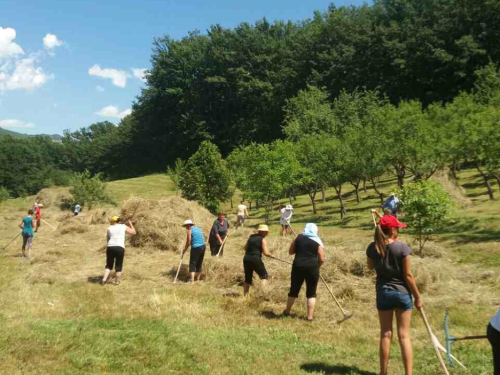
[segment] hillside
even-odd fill
[[[91,225],[92,218],[119,213],[119,207],[105,207],[84,213],[76,220],[53,206],[44,211],[44,218],[55,230],[44,223],[34,241],[34,260],[28,261],[18,257],[20,245],[18,239],[0,255],[0,373],[21,374],[311,374],[376,375],[378,367],[378,320],[374,304],[374,276],[365,267],[365,250],[372,237],[372,226],[368,209],[379,204],[372,189],[362,194],[362,202],[357,205],[352,191],[346,187],[347,216],[341,221],[333,191],[326,191],[326,203],[318,202],[318,216],[313,216],[308,196],[297,196],[293,226],[298,232],[305,222],[317,222],[326,247],[327,260],[321,272],[347,311],[355,313],[351,320],[338,325],[341,314],[323,286],[319,286],[316,319],[312,324],[305,322],[304,290],[297,301],[291,318],[281,318],[289,283],[289,266],[272,260],[264,260],[271,277],[267,290],[261,289],[257,280],[249,298],[242,298],[242,247],[251,230],[241,229],[231,234],[224,259],[206,257],[204,282],[194,285],[187,284],[186,268],[182,269],[180,283],[172,284],[180,254],[148,246],[127,248],[122,285],[99,286],[105,259],[102,250],[107,224],[101,221]],[[412,259],[417,281],[422,290],[428,316],[440,341],[444,343],[442,328],[444,308],[449,308],[453,335],[483,334],[488,320],[500,302],[497,291],[500,278],[500,224],[497,219],[500,203],[488,201],[479,177],[472,171],[462,171],[459,180],[470,203],[465,209],[457,206],[454,222],[429,245],[429,257]],[[111,182],[108,189],[122,202],[134,194],[153,199],[174,195],[171,183],[164,175]],[[454,343],[453,353],[467,365],[467,370],[450,369],[450,374],[491,375],[491,350],[485,341]],[[415,375],[434,375],[440,372],[421,319],[415,314],[412,333],[415,350]],[[13,238],[20,216],[32,204],[33,196],[22,200],[13,201],[0,208],[1,249]],[[290,240],[278,237],[278,216],[274,213],[269,241],[270,251],[280,258],[289,259],[286,253]],[[394,341],[391,357],[390,373],[402,373],[399,348]],[[250,225],[255,226],[262,221],[263,210],[250,210]],[[386,193],[393,188],[395,181],[389,177],[381,185]],[[234,222],[233,211],[228,203],[225,208]],[[412,238],[405,233],[401,239],[411,244]]]
[[[30,135],[4,129],[0,127],[0,136],[4,136],[7,135],[11,136],[15,138],[23,138],[41,136],[47,136],[53,140],[55,142],[61,142],[63,137],[61,135],[55,134],[50,135],[44,134]]]

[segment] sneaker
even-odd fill
[[[101,287],[102,285],[103,287],[106,283],[106,281],[102,280],[100,282]]]
[[[283,312],[283,316],[285,317],[289,317],[290,315],[290,313],[285,310]]]

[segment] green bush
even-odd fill
[[[424,255],[423,249],[426,243],[436,231],[444,225],[449,217],[451,206],[451,200],[449,196],[443,189],[441,185],[431,180],[423,180],[406,185],[401,191],[400,189],[401,204],[404,214],[404,220],[408,225],[410,230],[416,234],[416,238],[419,244],[419,249],[420,255]]]
[[[70,192],[73,197],[73,201],[68,203],[72,206],[78,203],[82,206],[86,206],[90,210],[96,203],[105,203],[116,204],[107,193],[106,185],[101,180],[101,176],[98,174],[92,177],[87,169],[84,173],[76,173],[71,179],[71,186]]]
[[[220,210],[220,203],[228,200],[231,196],[231,173],[226,161],[222,157],[217,146],[208,141],[203,141],[197,152],[191,156],[183,168],[179,178],[179,186],[182,192],[184,198],[197,201],[213,213],[215,213]]]
[[[10,195],[8,190],[5,187],[1,186],[0,187],[0,205],[9,198]]]

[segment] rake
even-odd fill
[[[483,339],[487,339],[487,336],[485,335],[467,336],[458,338],[451,335],[449,329],[449,314],[448,310],[445,310],[444,323],[444,331],[445,335],[446,347],[445,353],[447,354],[447,358],[449,363],[451,367],[455,367],[453,361],[455,361],[463,368],[467,368],[451,354],[451,347],[453,342],[458,341],[474,340]]]

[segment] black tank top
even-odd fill
[[[261,257],[262,251],[262,243],[263,237],[258,234],[254,234],[249,237],[249,238],[247,242],[246,249],[246,255],[256,256]]]
[[[295,241],[295,256],[293,264],[297,266],[318,266],[318,252],[319,244],[316,242],[302,235],[298,235]]]

